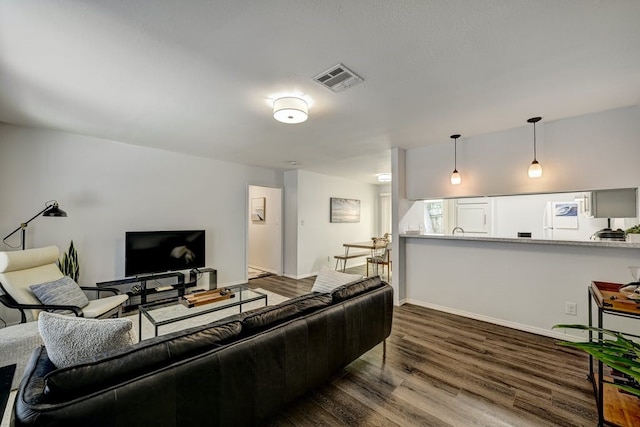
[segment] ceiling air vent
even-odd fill
[[[364,80],[342,64],[338,64],[334,66],[314,77],[313,80],[334,92],[340,92],[360,83]]]

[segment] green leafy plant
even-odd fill
[[[73,243],[71,240],[68,251],[64,253],[62,258],[57,262],[59,268],[62,273],[72,279],[77,283],[79,278],[79,266],[78,255]]]
[[[628,234],[640,234],[640,224],[639,224],[637,225],[636,225],[627,229],[626,232]]]
[[[556,325],[552,328],[565,328],[591,331],[596,333],[593,341],[589,342],[559,342],[558,344],[563,346],[575,348],[586,352],[613,369],[623,374],[630,380],[627,384],[613,383],[613,385],[633,395],[640,397],[640,344],[632,340],[626,335],[616,331],[575,324],[563,324]],[[598,333],[603,333],[603,339],[598,339]],[[605,338],[610,337],[616,338],[614,340]]]

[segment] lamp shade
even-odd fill
[[[530,178],[538,178],[542,176],[542,167],[537,160],[534,160],[529,167],[528,172],[529,179]]]
[[[455,185],[459,185],[461,182],[461,176],[457,170],[454,170],[450,178],[451,184]]]
[[[46,209],[42,215],[48,217],[67,217],[67,213],[59,208],[58,202],[54,202],[48,209]]]
[[[276,99],[273,103],[273,115],[276,120],[283,123],[292,124],[302,123],[308,119],[308,106],[306,101],[300,98],[294,97],[283,97]]]

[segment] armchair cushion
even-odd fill
[[[129,296],[125,294],[122,294],[93,300],[90,300],[88,305],[83,308],[84,318],[95,318],[100,317],[104,315],[110,311],[116,309],[128,300]]]
[[[46,305],[71,305],[83,308],[89,304],[87,297],[74,280],[67,276],[65,276],[57,280],[40,284],[28,286],[31,290],[42,303]],[[55,312],[63,314],[73,314],[68,310],[56,310]]]
[[[110,319],[88,319],[45,312],[39,314],[38,327],[50,360],[57,368],[61,368],[74,365],[81,362],[92,360],[93,356],[109,351],[125,347],[134,344],[134,338],[131,320],[126,318]]]

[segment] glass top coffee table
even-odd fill
[[[142,340],[142,325],[143,317],[147,319],[154,328],[155,336],[158,336],[159,327],[221,311],[227,309],[232,309],[227,313],[219,318],[226,317],[233,314],[241,313],[247,308],[251,309],[260,307],[268,305],[267,295],[250,289],[247,285],[235,285],[222,288],[234,296],[232,297],[212,302],[208,302],[192,307],[188,307],[181,297],[161,302],[139,305],[139,340]],[[210,319],[204,319],[204,322],[219,320],[213,314]],[[195,323],[186,325],[183,329],[199,325]],[[190,294],[190,296],[197,296],[205,293],[198,293]],[[233,310],[233,307],[238,307],[240,310]]]

